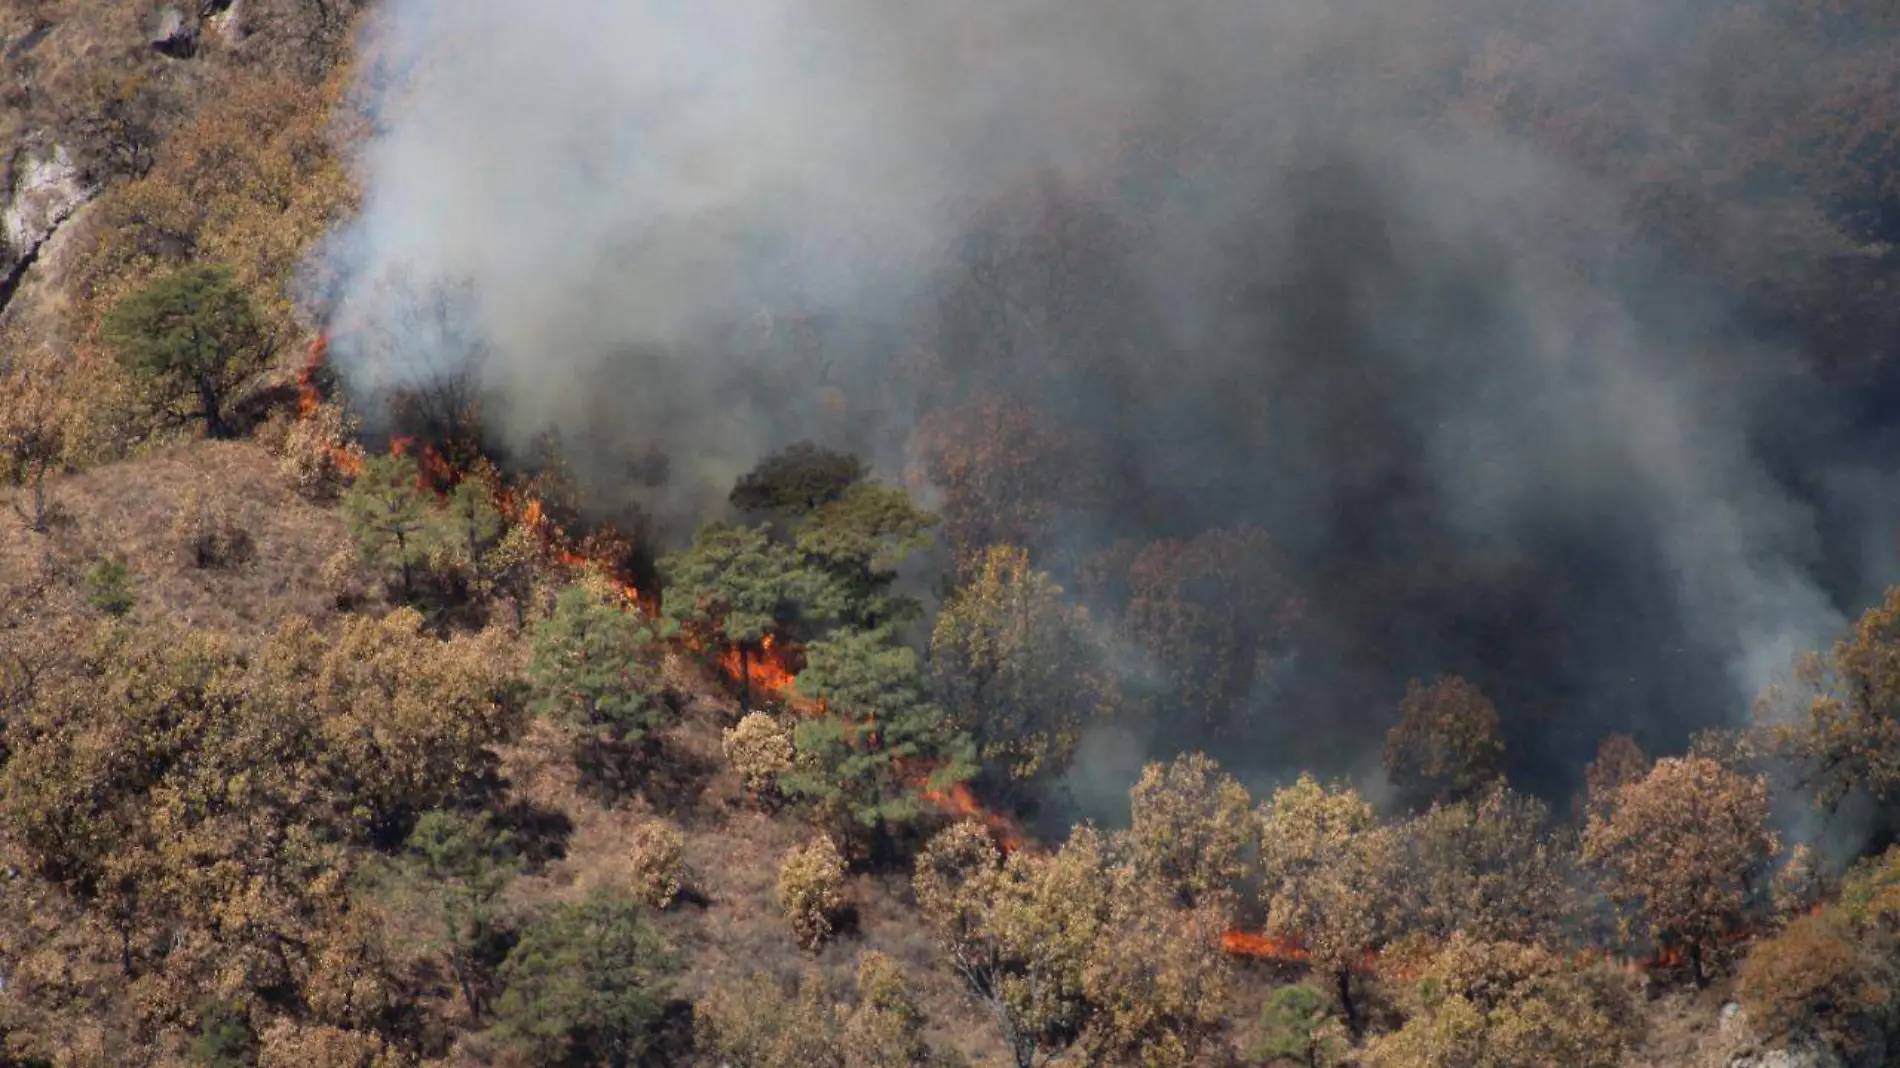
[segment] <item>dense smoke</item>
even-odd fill
[[[1732,287],[1693,271],[1630,222],[1635,177],[1608,177],[1447,105],[1489,72],[1538,82],[1546,109],[1595,83],[1561,57],[1587,51],[1627,93],[1673,101],[1638,138],[1690,137],[1699,84],[1725,77],[1721,58],[1670,51],[1691,3],[1323,2],[1316,0],[990,0],[954,5],[868,0],[512,4],[491,0],[387,0],[374,22],[360,92],[375,129],[360,158],[365,211],[324,249],[322,302],[358,395],[459,367],[479,372],[504,446],[558,426],[596,508],[638,507],[673,541],[719,510],[732,479],[770,449],[804,437],[858,450],[896,474],[920,411],[981,390],[1011,395],[1088,434],[1087,470],[1108,488],[1066,518],[1061,538],[1083,549],[1249,521],[1273,534],[1312,610],[1294,660],[1255,695],[1220,759],[1267,774],[1297,763],[1363,768],[1409,674],[1466,672],[1506,713],[1516,776],[1561,785],[1606,729],[1632,730],[1653,749],[1680,745],[1691,727],[1737,722],[1755,691],[1798,650],[1821,645],[1887,576],[1886,517],[1863,504],[1889,485],[1878,454],[1844,460],[1857,426],[1795,351],[1739,313]],[[1795,200],[1718,230],[1731,260],[1824,256],[1849,243],[1817,208]]]

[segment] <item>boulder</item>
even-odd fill
[[[168,6],[159,9],[154,16],[153,28],[147,39],[151,47],[162,54],[179,59],[187,59],[196,53],[196,27],[178,8]]]

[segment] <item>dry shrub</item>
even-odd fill
[[[756,796],[765,796],[775,789],[777,777],[793,768],[794,748],[791,735],[770,716],[759,712],[752,712],[743,717],[737,725],[723,731],[723,746],[726,757],[743,777],[747,790]]]
[[[187,566],[202,569],[235,567],[251,561],[255,554],[255,546],[249,529],[254,523],[255,516],[248,515],[207,477],[184,492],[174,509],[172,527],[173,537]]]
[[[819,975],[804,975],[792,991],[765,975],[751,975],[733,987],[712,989],[695,1004],[695,1027],[698,1047],[724,1063],[756,1068],[844,1068],[845,1060],[835,1006]]]
[[[629,870],[632,894],[639,900],[657,909],[665,909],[675,900],[683,885],[685,840],[679,830],[662,820],[654,819],[638,826],[631,833],[629,843]]]
[[[321,501],[331,499],[339,492],[349,473],[361,461],[361,448],[350,441],[354,427],[340,407],[326,402],[291,424],[285,433],[280,449],[279,470],[293,489],[305,498]]]
[[[1852,1052],[1865,1044],[1869,1027],[1892,1023],[1893,997],[1891,967],[1883,968],[1872,940],[1855,929],[1854,923],[1834,908],[1795,919],[1780,934],[1754,944],[1740,971],[1736,992],[1754,1030],[1766,1039],[1777,1040],[1818,1038],[1837,1049]]]
[[[327,557],[320,567],[320,581],[325,592],[335,607],[341,610],[347,610],[361,601],[365,594],[361,573],[361,562],[356,550],[346,548],[338,550]]]
[[[413,1063],[374,1034],[324,1026],[308,1026],[280,1019],[265,1027],[261,1037],[256,1068],[400,1068]]]
[[[834,930],[834,921],[844,904],[843,890],[845,863],[842,855],[829,836],[821,834],[807,845],[789,850],[781,865],[777,886],[778,900],[800,944],[808,949],[817,950]]]

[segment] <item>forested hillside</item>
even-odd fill
[[[173,5],[27,0],[0,13],[0,930],[0,1064],[22,1068],[696,1065],[747,1068],[1354,1066],[1361,1068],[1872,1068],[1900,1061],[1900,422],[1900,10],[1872,0],[1284,5],[1191,0],[1166,27],[1125,2],[1027,16],[1006,0],[939,17],[908,6],[813,5],[793,60],[777,52],[775,4],[714,30],[652,5],[229,0]],[[673,66],[700,32],[735,46]]]

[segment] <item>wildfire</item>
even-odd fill
[[[795,692],[800,650],[794,645],[783,642],[775,635],[766,635],[756,650],[729,644],[718,653],[717,662],[723,674],[730,680],[748,688],[757,688],[802,714],[817,714],[822,712],[822,703],[802,696]]]
[[[578,550],[564,532],[547,518],[543,502],[533,495],[504,485],[494,477],[483,479],[495,508],[508,522],[524,527],[550,558],[573,571],[593,569],[603,572],[630,604],[638,605],[650,614],[657,614],[658,602],[645,597],[606,554],[592,556]],[[390,444],[391,455],[401,456],[413,453],[418,462],[418,485],[435,493],[446,493],[470,476],[434,447],[409,436],[395,437]],[[326,363],[329,337],[321,333],[309,344],[304,365],[297,375],[297,412],[299,419],[311,417],[324,402],[321,374]],[[352,478],[364,472],[362,451],[347,443],[339,443],[334,448],[336,468]]]
[[[1222,934],[1222,947],[1229,953],[1286,963],[1306,962],[1309,958],[1308,952],[1297,940],[1235,929],[1230,929]]]
[[[985,808],[964,784],[952,784],[947,790],[925,790],[920,796],[948,814],[977,821],[990,831],[1005,852],[1014,852],[1025,847],[1028,843],[1022,831],[1008,817]]]
[[[510,523],[527,530],[549,558],[570,569],[602,571],[629,602],[656,616],[660,607],[657,598],[646,596],[617,568],[609,542],[588,541],[577,546],[547,514],[543,501],[521,487],[504,485],[497,477],[462,470],[432,445],[404,435],[390,441],[391,455],[415,455],[420,487],[444,494],[475,474],[488,489],[496,510]],[[756,687],[801,715],[824,715],[825,703],[797,694],[795,684],[801,664],[800,648],[769,634],[753,650],[729,645],[718,652],[717,663],[727,678],[750,689]],[[904,772],[926,801],[952,817],[975,819],[992,832],[1002,848],[1010,852],[1026,847],[1028,839],[1010,818],[985,808],[968,788],[959,783],[945,790],[926,789],[930,769],[907,768]],[[297,417],[311,417],[325,402],[321,380],[329,343],[328,334],[320,334],[310,343],[304,365],[297,377]],[[337,445],[337,468],[354,477],[363,471],[362,453],[347,444]]]

